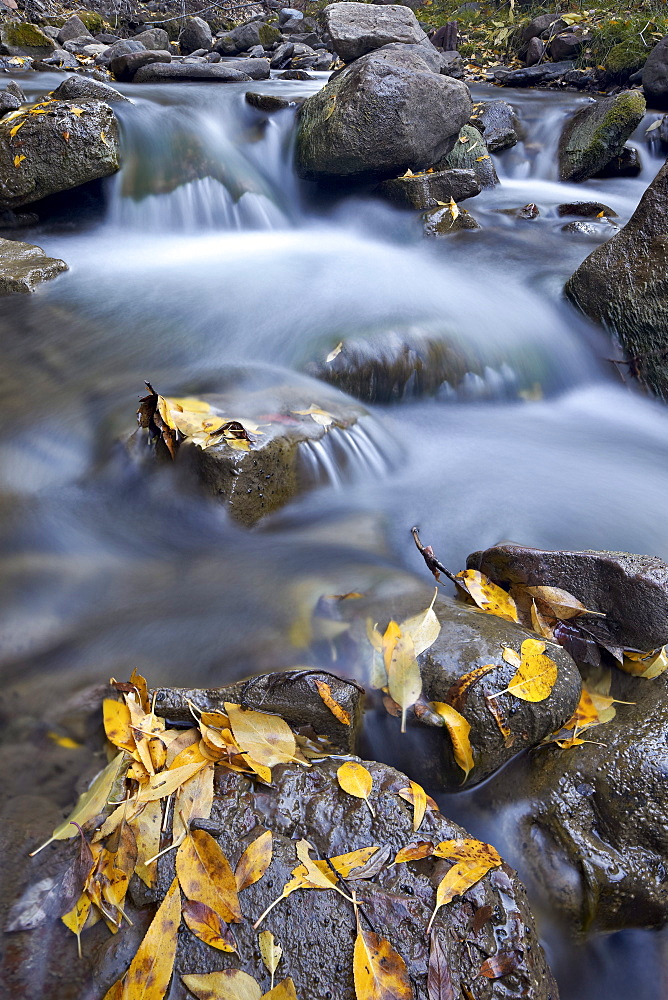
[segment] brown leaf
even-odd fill
[[[493,914],[493,906],[486,904],[477,909],[474,916],[472,927],[473,934],[477,935],[483,927],[491,918]]]
[[[531,595],[535,600],[547,605],[554,617],[560,620],[565,620],[585,614],[601,614],[597,612],[593,612],[588,609],[576,598],[566,591],[556,587],[545,586],[525,587],[527,593]]]
[[[343,725],[350,726],[351,721],[349,715],[335,699],[333,698],[330,685],[325,682],[316,679],[314,682],[320,696],[325,705],[332,713]]]
[[[434,845],[430,842],[426,841],[408,845],[400,850],[395,857],[395,863],[401,863],[418,860],[434,855]]]
[[[271,863],[273,850],[272,846],[273,838],[271,831],[267,830],[258,836],[246,849],[239,860],[235,872],[235,878],[238,892],[249,887],[261,879]]]
[[[177,933],[181,918],[181,903],[178,882],[174,879],[155,915],[142,942],[139,947],[123,980],[122,1000],[162,1000],[166,993],[172,973],[177,944]]]
[[[137,414],[139,426],[148,430],[151,438],[161,438],[166,446],[172,459],[175,460],[178,443],[177,431],[169,405],[164,398],[155,391],[149,382],[145,382],[150,394],[141,398]]]
[[[413,993],[405,961],[387,940],[370,931],[362,928],[358,915],[357,934],[354,950],[353,967],[356,1000],[413,1000]]]
[[[428,1000],[457,1000],[457,993],[454,988],[450,971],[447,960],[447,954],[440,937],[437,933],[432,932],[430,936],[430,950],[427,983]]]
[[[464,707],[471,687],[481,678],[492,670],[497,669],[498,664],[489,664],[477,668],[467,673],[458,679],[449,689],[446,696],[448,703],[460,713]]]
[[[484,696],[487,707],[493,717],[501,735],[504,740],[504,745],[507,747],[511,746],[514,741],[514,737],[500,706],[498,704],[493,695],[486,692]]]
[[[392,852],[391,848],[388,844],[381,848],[365,849],[361,849],[356,852],[352,852],[353,855],[358,854],[362,857],[368,850],[373,850],[372,855],[364,862],[359,864],[359,867],[351,867],[346,875],[342,874],[342,877],[348,880],[360,880],[373,878],[386,866]],[[340,862],[340,858],[333,861]]]
[[[484,961],[480,969],[480,975],[488,979],[493,980],[500,978],[513,972],[517,969],[520,963],[520,953],[516,950],[502,951]]]
[[[179,848],[176,857],[176,871],[181,888],[188,899],[204,903],[216,912],[226,922],[243,920],[239,903],[235,879],[228,861],[217,842],[205,831],[196,829],[190,832]]]
[[[271,767],[277,764],[295,762],[296,744],[294,735],[286,722],[278,716],[244,709],[235,704],[225,703],[224,707],[229,717],[233,735],[240,748],[256,762],[265,767]]]
[[[183,906],[183,918],[188,927],[200,940],[216,949],[226,952],[238,952],[237,944],[231,931],[227,925],[213,909],[203,903],[190,900],[186,900]]]
[[[241,970],[235,969],[227,969],[223,971],[197,975],[182,975],[182,980],[186,987],[200,1000],[261,1000],[262,990],[254,978]]]

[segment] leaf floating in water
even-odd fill
[[[413,1000],[413,992],[405,961],[387,940],[369,930],[363,928],[357,915],[357,934],[354,950],[353,967],[356,1000]]]
[[[469,735],[471,727],[467,720],[449,704],[438,702],[432,702],[433,710],[443,718],[444,724],[448,730],[452,743],[455,760],[464,772],[464,782],[468,775],[475,765]]]
[[[376,815],[368,799],[373,787],[373,779],[369,771],[361,764],[354,761],[350,761],[341,765],[337,772],[337,779],[341,788],[349,794],[365,800],[372,816]]]
[[[272,846],[273,838],[271,831],[267,830],[255,839],[246,849],[239,860],[235,872],[235,878],[238,892],[260,881],[271,863],[273,850]]]
[[[501,865],[502,860],[494,848],[489,845],[471,838],[441,842],[434,850],[435,855],[455,862],[440,882],[437,891],[435,907],[428,926],[429,931],[439,909],[474,885],[490,870]]]
[[[479,608],[486,612],[516,623],[519,621],[516,603],[506,591],[492,582],[487,576],[476,570],[466,570],[456,574],[456,580],[468,593]]]
[[[186,900],[183,906],[183,917],[187,926],[197,938],[214,948],[226,952],[234,952],[238,950],[236,942],[232,933],[227,925],[213,909],[203,903],[190,900]]]
[[[206,904],[226,922],[243,920],[237,893],[237,884],[228,861],[215,839],[205,831],[196,829],[189,834],[179,848],[176,857],[176,871],[181,888],[188,899]]]
[[[205,974],[182,975],[181,979],[190,992],[200,1000],[261,1000],[262,991],[259,985],[253,977],[239,969],[227,969],[222,971]]]
[[[350,726],[351,722],[349,714],[343,708],[334,698],[332,694],[330,685],[325,682],[316,679],[314,682],[319,695],[326,706],[342,725]]]
[[[275,973],[280,962],[283,952],[281,945],[277,942],[271,931],[261,931],[258,937],[259,944],[262,960],[271,977],[271,989],[273,989]]]
[[[402,712],[401,733],[406,731],[406,717],[407,709],[416,703],[422,691],[422,681],[420,669],[416,658],[414,644],[410,635],[401,633],[397,639],[392,650],[388,671],[388,684],[390,696],[400,705]]]

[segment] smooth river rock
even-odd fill
[[[394,177],[409,169],[416,171],[432,166],[450,151],[461,128],[469,118],[471,105],[468,89],[461,81],[433,73],[421,57],[413,53],[380,50],[360,57],[304,103],[297,134],[296,159],[299,175],[307,179],[320,180]]]
[[[397,4],[378,6],[345,0],[325,7],[323,16],[327,31],[331,37],[334,50],[343,61],[348,63],[373,50],[391,43],[421,44],[428,40],[411,8]]]
[[[27,108],[24,116],[0,121],[0,209],[14,209],[45,197],[115,173],[121,167],[117,123],[111,107],[100,101],[85,101],[81,106],[69,101],[58,101],[45,106],[44,113],[31,114]],[[14,131],[21,122],[20,130]]]
[[[376,191],[386,199],[402,207],[425,210],[438,207],[439,203],[448,202],[452,199],[458,202],[479,194],[481,189],[481,185],[474,169],[446,168],[431,172],[393,178],[383,181]]]
[[[38,285],[57,276],[64,271],[68,270],[68,266],[64,261],[47,256],[40,247],[27,243],[4,239],[0,239],[0,295],[6,295],[15,292],[32,293]]]
[[[641,122],[645,111],[645,101],[641,92],[629,90],[599,100],[580,109],[564,126],[559,143],[559,156],[560,176],[563,181],[583,181],[602,170],[612,159],[620,154],[625,143]]]

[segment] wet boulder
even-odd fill
[[[571,30],[559,33],[553,37],[549,45],[549,51],[551,58],[555,61],[577,59],[586,45],[590,43],[592,39],[591,33],[584,30],[580,31],[572,28]]]
[[[455,213],[448,205],[429,210],[423,214],[424,233],[427,237],[437,237],[464,230],[476,230],[482,228],[475,218],[465,209],[459,208]]]
[[[477,128],[471,125],[465,125],[460,131],[452,149],[442,161],[437,165],[437,169],[454,170],[472,170],[475,176],[480,188],[490,188],[498,184],[498,177],[483,136]]]
[[[666,211],[668,200],[668,165],[664,165],[643,195],[629,222],[611,239],[591,253],[570,278],[565,287],[566,295],[588,316],[616,333],[632,362],[632,371],[652,392],[664,399],[668,399],[668,356],[665,351],[668,338],[668,217]]]
[[[179,46],[182,54],[187,55],[200,49],[210,50],[212,45],[212,33],[209,24],[200,17],[188,17],[185,22],[179,34]]]
[[[194,63],[190,64],[174,62],[168,63],[158,63],[154,62],[138,69],[133,78],[133,83],[149,83],[193,81],[212,81],[221,83],[232,82],[250,82],[251,76],[228,63]]]
[[[68,270],[68,266],[64,261],[47,256],[40,247],[27,243],[4,239],[0,239],[0,295],[6,295],[15,292],[32,292],[40,284],[55,277],[62,272]]]
[[[234,865],[246,846],[268,829],[273,833],[273,859],[264,877],[240,894],[245,922],[233,925],[239,953],[223,955],[188,934],[180,936],[175,965],[175,1000],[186,1000],[180,976],[236,967],[255,977],[267,991],[271,980],[263,965],[253,921],[278,897],[298,862],[295,841],[304,837],[312,844],[314,858],[332,857],[370,845],[380,845],[389,857],[416,839],[437,843],[466,836],[465,831],[434,810],[428,809],[417,838],[413,830],[413,809],[397,793],[409,783],[406,776],[380,763],[364,762],[374,782],[369,804],[342,791],[336,777],[340,761],[332,760],[307,769],[293,765],[275,767],[272,787],[256,785],[242,776],[218,769],[211,818],[201,822]],[[477,980],[485,957],[513,952],[512,971],[501,980],[486,981],[485,995],[491,1000],[500,1000],[511,991],[539,1000],[557,997],[556,987],[535,933],[533,919],[521,884],[509,866],[493,868],[474,886],[438,911],[432,931],[444,950],[454,990]],[[259,928],[271,931],[283,949],[280,973],[292,977],[296,995],[311,1000],[354,1000],[353,961],[356,927],[352,906],[335,891],[296,890],[275,906]],[[389,941],[406,963],[415,1000],[426,1000],[430,940],[426,930],[435,904],[435,890],[451,863],[428,858],[421,861],[385,866],[372,878],[351,883],[375,933]],[[163,897],[174,877],[174,852],[160,859],[155,897]],[[102,967],[99,979],[105,988],[110,977]]]
[[[634,679],[613,670],[611,695],[633,705],[617,705],[615,719],[582,733],[582,738],[593,741],[565,750],[554,744],[528,756],[523,767],[508,773],[508,783],[492,787],[489,808],[509,826],[509,840],[523,847],[523,871],[527,872],[528,885],[550,910],[563,916],[569,927],[588,932],[613,932],[625,928],[658,927],[668,923],[668,895],[666,891],[665,859],[668,855],[668,827],[665,820],[668,802],[666,734],[668,729],[668,674],[653,680]]]
[[[30,57],[36,59],[41,59],[51,55],[57,47],[55,41],[47,35],[35,24],[18,22],[6,22],[0,26],[0,54],[9,56]]]
[[[483,133],[484,140],[489,152],[499,152],[516,144],[521,134],[521,126],[518,118],[513,108],[506,101],[494,101],[474,104],[470,123]]]
[[[478,784],[523,751],[536,746],[572,716],[581,694],[581,677],[573,660],[560,645],[546,641],[545,653],[557,666],[557,678],[549,695],[543,701],[529,702],[504,692],[517,669],[503,656],[506,648],[520,654],[523,641],[538,637],[517,624],[479,611],[470,605],[438,595],[433,608],[442,628],[435,642],[418,657],[422,681],[423,703],[408,711],[406,733],[400,733],[401,720],[382,699],[375,712],[368,712],[365,724],[366,745],[373,756],[383,755],[383,759],[400,769],[406,769],[430,791],[453,791]],[[372,597],[355,601],[355,607],[342,612],[356,619],[361,671],[370,666],[369,642],[361,627],[369,618],[383,632],[391,618],[400,623],[428,608],[434,593],[425,587],[410,593],[405,590],[390,600],[378,601]],[[441,717],[426,708],[426,701],[451,703],[469,724],[473,766],[467,776],[456,760],[450,737]],[[456,687],[463,677],[488,666],[461,694]]]
[[[22,101],[14,94],[5,89],[4,91],[0,91],[0,118],[7,114],[20,108]]]
[[[480,371],[480,365],[472,358],[467,358],[463,349],[447,338],[428,334],[423,331],[407,329],[378,333],[366,338],[347,338],[322,360],[310,364],[307,368],[309,374],[333,385],[356,398],[369,403],[393,403],[403,399],[436,395],[446,382],[453,387],[458,385],[469,371]]]
[[[642,171],[642,162],[641,157],[637,148],[629,145],[625,145],[618,155],[614,156],[595,176],[598,178],[621,177],[637,177]]]
[[[538,86],[551,83],[562,78],[574,68],[574,62],[569,60],[552,63],[543,63],[539,65],[528,66],[515,70],[508,70],[504,66],[494,71],[494,77],[496,82],[503,86],[514,87],[521,87]]]
[[[398,4],[378,6],[345,1],[333,3],[324,9],[323,16],[327,31],[331,37],[334,50],[343,61],[348,63],[374,50],[391,43],[399,42],[409,44],[430,44],[425,33],[421,28],[414,13],[407,7]]]
[[[92,100],[97,100],[109,103],[121,102],[132,103],[130,99],[121,94],[118,90],[100,81],[87,77],[73,75],[64,80],[53,92],[53,99],[58,100],[68,100],[78,102]]]
[[[158,63],[171,63],[172,56],[170,51],[149,50],[142,52],[131,53],[117,57],[110,63],[110,68],[116,79],[120,81],[132,81],[136,73],[141,67]]]
[[[65,22],[56,35],[57,41],[62,45],[71,40],[81,38],[87,38],[91,43],[95,40],[81,19],[75,13]]]
[[[559,143],[559,154],[560,176],[563,181],[583,181],[602,170],[613,157],[618,156],[627,140],[641,122],[645,111],[645,101],[640,91],[625,91],[587,105],[579,110],[564,126]]]
[[[648,104],[652,107],[664,110],[668,109],[668,35],[654,46],[647,59],[642,70],[642,85]]]
[[[489,549],[472,553],[467,560],[467,568],[479,570],[501,585],[553,586],[568,591],[592,611],[602,613],[605,617],[589,617],[586,621],[587,630],[612,645],[644,651],[649,651],[668,643],[668,564],[657,557],[620,552],[547,550],[536,549],[511,543],[502,543]]]
[[[115,173],[120,167],[118,128],[112,109],[102,101],[86,101],[80,106],[68,101],[58,101],[37,109],[41,113],[33,114],[28,108],[22,116],[0,121],[0,207],[13,209],[45,197]]]
[[[446,202],[452,199],[457,202],[480,194],[481,184],[473,169],[446,168],[427,173],[404,175],[384,181],[379,185],[377,191],[381,196],[399,206],[423,210],[437,207],[440,202]]]
[[[569,203],[564,203],[557,206],[557,214],[561,217],[571,215],[588,218],[594,218],[604,216],[610,218],[617,217],[617,213],[603,203],[595,202],[573,202]]]
[[[142,43],[147,50],[153,50],[162,51],[169,50],[169,46],[170,40],[168,32],[159,27],[153,27],[138,33],[132,37],[134,40]]]
[[[470,114],[470,96],[465,83],[433,73],[421,57],[411,53],[379,51],[362,56],[306,101],[301,112],[295,153],[299,175],[308,179],[388,177],[397,176],[408,169],[419,170],[430,167],[449,152]]]
[[[272,94],[264,94],[248,91],[245,96],[245,102],[259,110],[267,112],[274,112],[288,108],[296,103]]]

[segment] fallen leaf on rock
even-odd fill
[[[455,761],[464,771],[464,782],[468,775],[475,765],[469,736],[471,727],[467,720],[454,708],[448,704],[440,702],[432,702],[433,709],[444,721],[444,725],[448,730],[452,743]]]
[[[411,617],[400,623],[400,631],[402,635],[408,634],[412,640],[414,648],[414,655],[417,657],[430,648],[439,636],[441,629],[441,625],[433,609],[438,592],[436,587],[431,604],[426,610]]]
[[[291,410],[292,413],[300,415],[309,416],[318,424],[324,427],[328,427],[332,424],[334,417],[326,411],[318,407],[311,403],[308,408],[303,410]]]
[[[175,796],[172,829],[172,844],[180,843],[187,834],[193,820],[210,818],[214,797],[214,767],[212,763],[205,766],[177,789]]]
[[[399,796],[412,804],[414,812],[413,819],[413,828],[416,833],[418,831],[424,817],[427,806],[427,797],[425,792],[421,785],[411,780],[408,788],[402,789],[398,792]]]
[[[81,933],[85,925],[91,910],[92,902],[88,895],[82,894],[69,912],[62,916],[61,918],[66,927],[76,935],[77,939],[77,947],[79,959],[82,957],[81,940]]]
[[[158,909],[122,981],[122,1000],[163,1000],[171,979],[177,944],[177,933],[181,918],[181,904],[178,883],[175,878]]]
[[[137,414],[139,426],[148,430],[151,438],[161,438],[167,448],[172,460],[175,460],[178,443],[178,433],[168,404],[165,399],[157,393],[149,382],[144,382],[150,393],[146,396],[141,398]]]
[[[520,953],[514,949],[507,951],[501,951],[487,959],[481,966],[479,974],[484,977],[491,980],[498,979],[515,971],[518,967],[520,963]]]
[[[393,647],[387,671],[389,694],[401,707],[402,711],[401,733],[406,731],[406,717],[407,709],[415,703],[420,696],[422,689],[422,680],[419,666],[417,662],[413,640],[409,634],[401,633]]]
[[[428,932],[439,909],[474,885],[490,870],[501,865],[503,861],[492,846],[471,838],[441,842],[434,850],[434,856],[445,858],[455,862],[440,882],[436,893],[436,904],[427,928]]]
[[[459,208],[452,195],[447,205],[447,207],[450,213],[453,222],[458,218],[461,213]]]
[[[235,870],[235,878],[238,892],[254,884],[262,878],[271,863],[273,850],[272,846],[273,840],[272,832],[268,830],[258,836],[246,849],[241,856]]]
[[[350,716],[334,698],[332,694],[330,685],[325,682],[316,679],[314,683],[323,702],[332,713],[343,725],[350,726]]]
[[[479,608],[486,612],[516,623],[519,621],[516,603],[506,591],[492,582],[487,576],[476,570],[466,570],[456,574],[456,580],[468,593]]]
[[[136,801],[141,803],[163,798],[172,794],[185,782],[191,778],[210,763],[207,759],[200,759],[188,764],[177,766],[149,776],[137,794]]]
[[[549,619],[544,616],[539,609],[535,601],[532,600],[530,609],[531,623],[533,630],[543,637],[554,642],[554,626],[556,623],[556,619]]]
[[[191,900],[186,900],[182,909],[184,921],[188,927],[197,938],[214,948],[226,952],[236,952],[238,948],[232,932],[216,911],[203,903]]]
[[[648,654],[636,654],[632,651],[625,651],[624,659],[620,666],[624,672],[647,679],[653,679],[664,673],[668,667],[668,646],[665,646]]]
[[[297,1000],[294,983],[291,977],[288,977],[279,983],[263,996],[262,1000]]]
[[[135,871],[139,878],[150,888],[154,885],[157,875],[157,863],[152,860],[160,849],[160,843],[162,820],[162,807],[160,801],[156,800],[146,804],[130,822],[135,835],[138,853]]]
[[[447,953],[440,936],[435,931],[430,934],[430,949],[427,982],[428,1000],[457,1000],[457,993],[454,987],[450,970],[447,959]]]
[[[135,749],[135,740],[132,732],[130,711],[125,702],[106,697],[103,701],[103,723],[107,739],[118,748],[133,753]]]
[[[413,992],[405,961],[387,940],[371,931],[362,928],[358,913],[357,918],[357,935],[354,948],[353,967],[355,993],[357,1000],[413,1000]]]
[[[273,989],[275,973],[280,962],[283,952],[281,945],[276,941],[272,931],[261,931],[258,938],[261,956],[264,964],[271,976],[271,989]]]
[[[510,647],[503,647],[502,659],[518,669],[521,663],[521,655]]]
[[[392,852],[390,845],[386,845],[381,848],[367,848],[351,853],[354,855],[360,855],[360,861],[359,866],[350,867],[350,859],[346,861],[347,874],[340,870],[340,866],[343,856],[336,858],[331,862],[344,879],[352,881],[369,879],[374,877],[386,866]],[[361,861],[366,852],[371,852],[371,856],[365,861]]]
[[[473,934],[477,935],[483,927],[491,918],[493,914],[493,907],[489,904],[485,904],[477,909],[474,916],[472,927]]]
[[[430,842],[425,841],[414,844],[407,845],[398,852],[395,857],[395,863],[405,863],[411,861],[420,860],[426,857],[432,856],[434,852],[434,845]]]
[[[495,697],[505,693],[510,693],[524,701],[533,702],[539,702],[545,700],[551,693],[558,676],[558,669],[556,663],[544,654],[545,644],[542,640],[527,639],[522,642],[520,666],[504,691],[496,693]]]
[[[20,155],[16,154],[18,155],[15,155],[13,163],[15,168],[19,167],[22,162],[26,159],[26,156],[22,154]]]
[[[500,707],[497,703],[493,695],[487,692],[484,695],[485,702],[490,713],[493,717],[499,731],[504,740],[504,745],[509,748],[514,741],[514,736]]]
[[[447,693],[447,700],[450,705],[459,712],[463,709],[472,686],[480,679],[492,670],[497,669],[498,664],[488,664],[477,668],[467,673],[458,679],[449,689]]]
[[[244,710],[237,704],[225,703],[224,707],[230,719],[230,724],[234,737],[242,751],[247,754],[256,762],[268,768],[281,763],[295,762],[296,744],[294,734],[286,722],[280,716],[261,713],[250,709]]]
[[[327,355],[325,359],[325,363],[330,363],[338,356],[341,351],[343,347],[343,342],[339,342],[333,350]]]
[[[176,871],[181,888],[188,899],[204,903],[212,909],[226,922],[243,920],[238,898],[236,880],[226,857],[215,839],[206,830],[192,830],[178,849],[176,856]]]
[[[181,979],[190,992],[200,1000],[261,1000],[262,991],[256,980],[248,974],[238,969],[227,969],[222,971],[205,974],[182,975]]]
[[[556,587],[544,586],[528,586],[523,589],[536,600],[548,606],[554,617],[561,620],[565,620],[585,614],[591,614],[605,617],[605,613],[588,610],[580,601],[567,591]]]
[[[376,815],[368,799],[373,787],[373,779],[369,771],[360,763],[353,761],[347,761],[337,769],[337,780],[341,788],[349,794],[365,800],[372,816]]]

